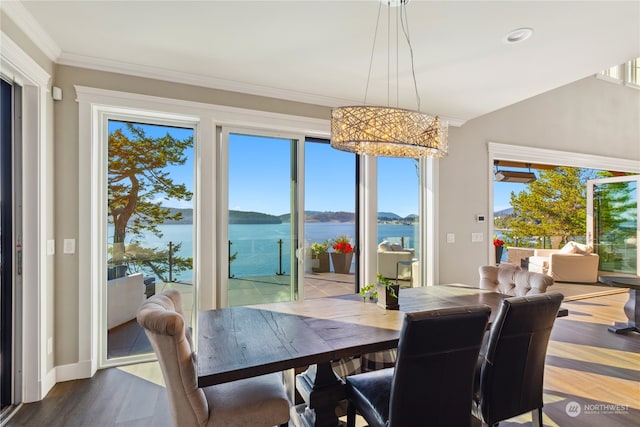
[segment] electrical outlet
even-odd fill
[[[455,243],[455,234],[453,233],[447,233],[446,235],[446,239],[447,243]]]
[[[474,242],[483,242],[484,240],[484,238],[483,233],[472,233],[471,237],[471,241]]]

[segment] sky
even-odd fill
[[[290,140],[232,134],[229,143],[229,209],[234,210],[263,212],[273,215],[282,215],[290,212],[291,145]],[[328,143],[305,142],[305,211],[355,211],[355,155],[331,148]],[[393,212],[402,217],[418,214],[418,176],[414,159],[378,157],[378,212]],[[192,148],[185,151],[187,161],[184,165],[168,167],[175,182],[184,183],[193,192],[193,166],[194,152]],[[527,185],[510,183],[494,183],[494,200],[495,212],[510,207],[510,192],[523,190]],[[143,125],[147,136],[156,137],[164,136],[168,131],[174,138],[183,139],[193,135],[193,130],[150,125]],[[163,205],[170,207],[192,208],[192,202],[173,200],[163,200]],[[109,133],[122,126],[122,122],[109,121]]]

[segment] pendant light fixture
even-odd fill
[[[448,125],[437,116],[433,116],[420,112],[420,102],[413,61],[413,52],[410,40],[406,10],[406,6],[409,0],[380,0],[378,15],[365,94],[364,105],[337,107],[332,110],[331,125],[331,146],[337,149],[354,153],[378,156],[419,158],[417,157],[442,157],[448,154]],[[412,110],[389,106],[389,74],[390,40],[388,44],[387,84],[388,106],[367,106],[366,101],[376,41],[377,31],[383,5],[387,5],[388,17],[387,39],[390,35],[391,8],[396,6],[396,41],[401,26],[410,53],[411,69],[416,98],[417,110]]]

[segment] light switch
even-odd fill
[[[64,249],[63,247],[64,254],[74,254],[75,252],[75,239],[64,239]]]
[[[47,241],[47,255],[50,256],[55,254],[55,240],[50,239],[48,240]]]
[[[446,235],[446,239],[447,243],[455,243],[455,234],[453,233],[447,233]]]
[[[471,237],[471,241],[474,242],[483,242],[484,239],[483,234],[484,233],[472,233]]]

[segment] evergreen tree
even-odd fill
[[[586,232],[586,180],[595,177],[595,172],[591,170],[568,167],[558,167],[554,169],[539,171],[537,180],[529,184],[529,189],[518,193],[511,193],[511,202],[514,212],[508,223],[508,228],[512,230],[504,234],[511,241],[528,237],[539,237],[538,245],[543,245],[545,236],[552,238],[552,247],[558,247],[561,242],[565,242],[577,236],[584,236]]]
[[[162,234],[158,226],[169,220],[179,221],[183,217],[181,213],[162,206],[159,200],[168,199],[187,201],[193,197],[184,184],[174,182],[166,168],[170,166],[183,165],[187,159],[183,154],[186,149],[193,146],[193,137],[182,140],[174,138],[168,132],[164,137],[152,138],[147,136],[143,128],[126,122],[126,133],[120,128],[109,134],[108,191],[108,211],[109,221],[114,227],[113,246],[111,263],[117,265],[127,263],[134,266],[148,266],[162,281],[167,281],[168,263],[169,255],[167,250],[141,247],[138,240],[149,233],[161,238]],[[178,272],[191,268],[191,259],[173,258],[173,271]],[[124,242],[128,234],[133,234],[132,244],[125,248]],[[175,246],[179,249],[179,243]]]

